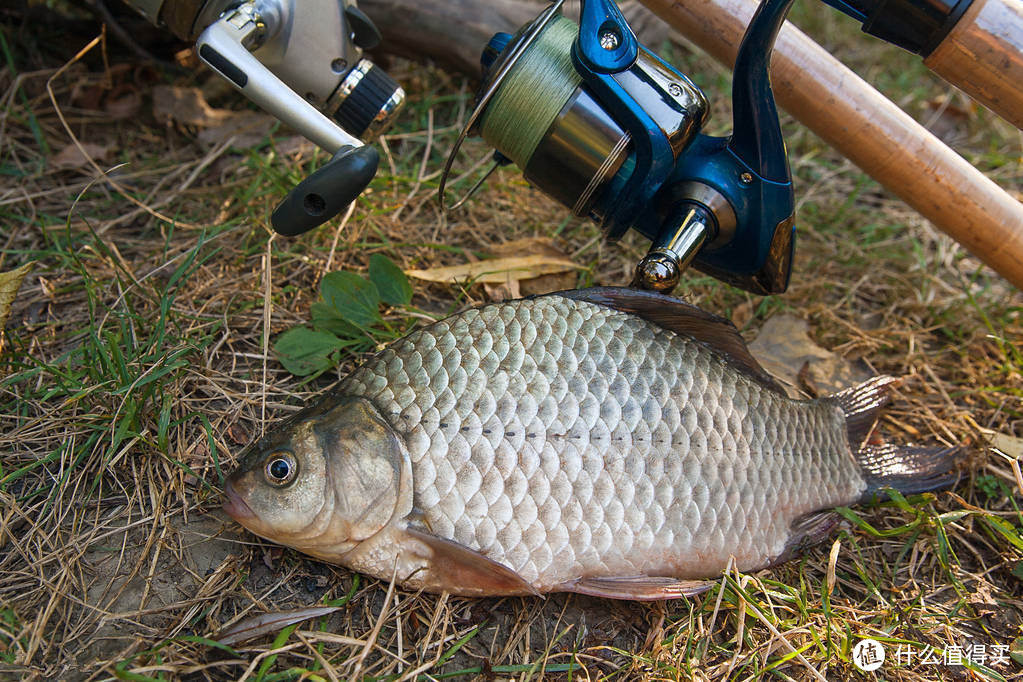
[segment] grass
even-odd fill
[[[515,169],[500,170],[466,209],[443,218],[433,202],[440,169],[468,103],[462,77],[398,61],[387,68],[411,93],[399,125],[381,142],[382,169],[351,215],[299,239],[270,238],[267,216],[285,191],[325,159],[278,126],[254,146],[204,147],[193,129],[157,124],[147,103],[130,119],[118,121],[81,103],[82,92],[104,93],[106,70],[97,48],[51,83],[70,130],[83,142],[114,145],[117,182],[134,198],[194,228],[155,220],[87,169],[56,170],[49,160],[71,142],[46,92],[46,83],[93,34],[48,41],[45,22],[28,35],[6,11],[0,33],[9,68],[0,77],[0,271],[33,261],[0,343],[0,679],[433,679],[676,680],[859,679],[850,652],[864,636],[886,643],[890,662],[864,680],[1020,679],[1019,666],[1007,657],[1023,628],[1023,523],[1015,463],[985,448],[982,428],[1023,438],[1022,296],[796,123],[784,122],[796,182],[800,233],[793,284],[785,296],[755,298],[692,271],[679,291],[702,307],[732,316],[751,340],[769,316],[783,312],[807,319],[815,342],[874,370],[907,378],[882,427],[898,442],[967,444],[971,467],[955,490],[843,509],[844,526],[830,541],[781,566],[749,575],[729,570],[712,590],[688,602],[636,604],[560,595],[537,599],[474,600],[404,592],[252,538],[218,512],[220,486],[243,446],[359,362],[354,352],[311,381],[290,374],[271,352],[286,330],[308,324],[327,272],[370,273],[371,259],[385,257],[406,269],[454,264],[484,255],[506,240],[556,235],[556,244],[585,267],[576,284],[624,284],[647,245],[635,235],[607,245],[598,231],[530,188]],[[931,120],[934,100],[949,97],[955,111],[954,148],[1012,192],[1023,191],[1020,134],[936,80],[915,60],[862,35],[830,10],[799,6],[795,19],[920,120]],[[487,300],[484,288],[415,284],[410,308],[384,308],[370,348],[419,319]],[[219,631],[253,616],[315,605],[340,605],[342,610],[230,647],[215,644]],[[727,131],[727,73],[707,57],[675,47],[672,56],[713,99],[713,132]],[[146,98],[155,81],[207,86],[205,71],[182,78],[131,70],[123,85]],[[949,658],[970,646],[977,662],[966,666],[924,663],[926,651]],[[230,94],[212,99],[215,107],[244,107]],[[473,141],[464,163],[486,152]],[[128,61],[110,45],[108,63]]]

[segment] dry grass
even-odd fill
[[[621,284],[645,247],[636,237],[608,246],[596,231],[526,186],[516,171],[503,171],[464,212],[444,218],[432,199],[439,169],[464,110],[467,84],[437,71],[398,63],[388,68],[410,90],[412,102],[397,131],[385,139],[382,172],[351,215],[298,240],[271,238],[266,216],[285,190],[321,159],[279,129],[255,146],[200,145],[195,130],[156,124],[146,98],[156,73],[99,59],[100,45],[69,67],[66,55],[32,52],[33,38],[13,23],[0,28],[13,64],[0,78],[0,272],[33,260],[0,346],[0,676],[15,679],[442,679],[448,677],[494,679],[846,679],[854,676],[849,647],[868,636],[921,653],[926,646],[954,655],[955,647],[1013,645],[1023,623],[1023,521],[1017,465],[983,446],[981,428],[1023,437],[1022,296],[796,124],[787,123],[802,226],[794,283],[786,295],[759,300],[693,273],[683,287],[689,300],[732,317],[751,338],[765,318],[782,308],[808,319],[815,341],[875,370],[908,377],[884,427],[896,441],[966,443],[971,467],[955,491],[855,509],[834,541],[780,567],[750,576],[729,572],[714,590],[689,602],[632,604],[561,595],[538,599],[475,600],[410,594],[270,545],[242,532],[219,511],[218,488],[242,446],[338,376],[303,382],[286,373],[266,349],[277,333],[305,321],[320,278],[330,269],[363,269],[372,253],[384,253],[406,268],[458,262],[511,239],[549,235],[587,269],[577,283]],[[961,153],[1017,194],[1022,186],[1019,133],[930,79],[912,59],[833,41],[831,46],[889,88],[910,112],[926,120],[936,97],[951,96],[951,132]],[[252,615],[323,604],[344,606],[334,613],[227,649],[212,643],[221,630]],[[910,666],[884,665],[885,680],[1020,678],[1015,662],[977,667],[923,665],[916,656]],[[136,116],[119,121],[75,98],[85,89],[104,93],[112,70],[145,99]],[[89,167],[58,171],[51,161],[70,141],[68,129],[83,143],[111,146],[103,177]],[[418,286],[414,303],[434,313],[484,299],[483,290]],[[726,75],[703,57],[682,55],[683,66],[714,94]],[[240,106],[230,94],[216,104]]]

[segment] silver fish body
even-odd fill
[[[721,332],[721,321],[706,318],[713,329],[685,335],[646,315],[615,307],[616,296],[691,311],[681,303],[617,290],[597,290],[598,295],[553,295],[475,308],[420,329],[380,352],[346,378],[330,396],[295,423],[308,423],[326,470],[348,457],[366,459],[357,437],[330,437],[353,410],[370,415],[390,445],[369,447],[388,475],[355,497],[379,499],[376,517],[358,542],[293,542],[249,525],[260,534],[381,578],[395,576],[408,587],[468,594],[523,593],[568,590],[635,599],[670,597],[699,590],[697,579],[719,575],[731,559],[743,571],[780,561],[805,540],[827,531],[828,523],[813,512],[856,502],[878,488],[882,479],[906,483],[907,490],[947,483],[948,457],[902,456],[897,450],[872,451],[849,439],[866,435],[862,422],[872,423],[890,380],[882,378],[835,397],[811,401],[791,400],[775,388],[751,360],[726,356],[705,343]],[[334,501],[353,493],[340,470],[332,476]],[[255,470],[282,440],[258,448]],[[235,500],[246,483],[232,479]]]

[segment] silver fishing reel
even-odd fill
[[[297,186],[275,210],[271,220],[276,232],[295,236],[327,221],[354,200],[372,179],[380,159],[375,149],[364,144],[389,128],[404,103],[405,92],[389,75],[363,56],[363,51],[380,44],[380,32],[352,0],[167,0],[125,0],[155,24],[167,26],[178,37],[195,42],[199,57],[259,106],[335,156],[331,161]]]

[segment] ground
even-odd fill
[[[409,107],[381,144],[382,168],[351,214],[296,240],[272,236],[267,216],[286,191],[325,158],[281,126],[270,126],[202,68],[146,66],[116,43],[98,43],[74,60],[100,30],[87,17],[1,11],[0,35],[7,64],[0,81],[0,273],[31,263],[0,341],[0,678],[21,679],[647,679],[1019,679],[1020,667],[1012,660],[1023,625],[1023,521],[1018,456],[1023,429],[1022,294],[797,124],[783,121],[798,199],[799,244],[792,285],[784,295],[756,298],[691,271],[676,293],[733,320],[749,340],[782,312],[806,321],[812,341],[854,366],[906,378],[880,428],[893,441],[964,446],[964,474],[954,490],[854,507],[831,540],[772,570],[722,576],[713,590],[688,601],[640,604],[558,595],[543,599],[469,599],[409,593],[275,546],[243,532],[219,510],[222,481],[246,443],[359,363],[358,354],[344,354],[338,367],[309,380],[289,373],[271,349],[284,331],[308,322],[323,274],[340,269],[364,273],[373,254],[382,254],[407,270],[481,259],[512,240],[544,238],[582,267],[570,285],[625,284],[647,244],[634,234],[615,244],[525,183],[515,169],[500,170],[465,210],[443,216],[434,201],[440,169],[471,103],[472,82],[421,64],[392,61],[385,66],[409,91]],[[822,6],[799,8],[795,20],[1017,198],[1023,188],[1020,132],[935,78],[916,60],[867,37]],[[384,309],[393,329],[500,295],[482,286],[414,283],[413,308]],[[684,44],[663,47],[714,101],[710,133],[728,131],[727,71]],[[263,635],[229,646],[219,642],[225,630],[253,616],[316,606],[340,607],[293,627],[270,623]],[[889,656],[878,672],[858,673],[852,663],[852,647],[864,637],[881,641]],[[200,87],[213,108],[185,113],[160,100],[165,87]],[[139,37],[168,62],[178,47]],[[471,143],[464,166],[485,152],[483,144]],[[95,168],[78,155],[72,135],[95,160]],[[1003,453],[987,447],[991,431]]]

